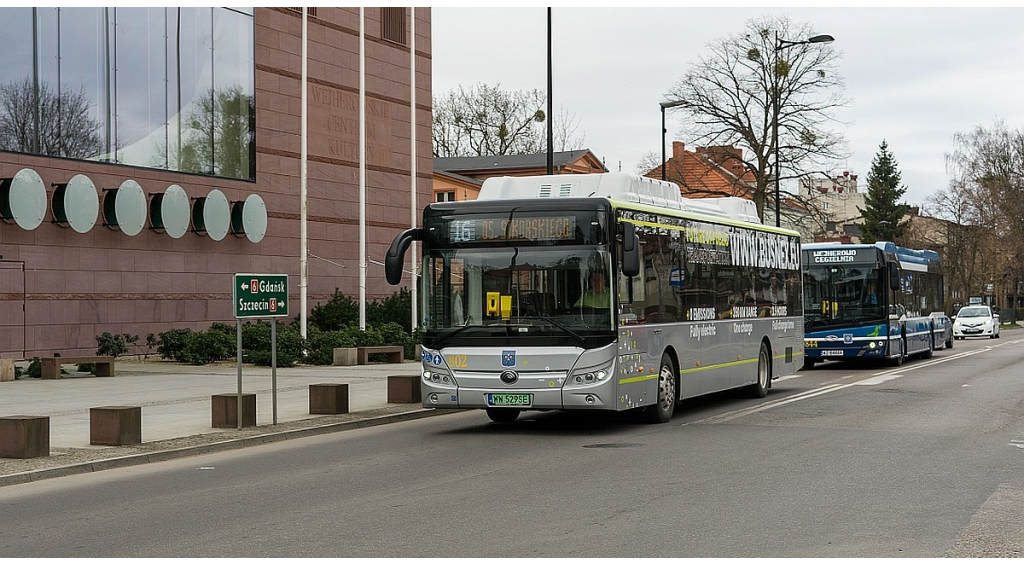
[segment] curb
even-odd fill
[[[457,410],[420,409],[402,413],[328,424],[219,441],[206,444],[131,455],[85,462],[0,476],[0,487],[34,482],[42,480],[151,463],[221,452],[294,439],[310,437],[341,431],[370,427],[418,419],[457,412]]]

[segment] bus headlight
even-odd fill
[[[425,369],[422,375],[424,380],[425,381],[435,385],[448,386],[456,386],[457,384],[453,376],[449,374]]]
[[[567,386],[584,386],[597,384],[605,381],[608,379],[609,373],[606,369],[592,369],[587,371],[574,373],[567,381]]]

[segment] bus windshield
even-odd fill
[[[804,299],[805,331],[867,324],[880,322],[886,318],[886,296],[878,264],[864,264],[848,263],[841,265],[809,265],[804,267]]]
[[[564,345],[590,348],[606,344],[614,340],[615,310],[611,256],[606,247],[508,247],[428,249],[422,267],[422,323],[425,345],[434,349],[453,345],[503,346],[513,340],[519,345]]]

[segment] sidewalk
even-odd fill
[[[391,404],[387,403],[387,376],[420,374],[419,362],[343,367],[301,367],[277,369],[277,425],[274,424],[272,370],[265,367],[243,366],[242,393],[257,395],[256,426],[240,429],[212,428],[211,397],[217,394],[238,393],[237,366],[231,362],[198,367],[160,360],[117,360],[114,377],[105,378],[82,374],[65,375],[59,380],[24,379],[0,383],[0,417],[16,415],[49,416],[50,431],[50,456],[28,459],[0,458],[0,486],[47,478],[242,447],[249,445],[440,414],[417,404]],[[122,405],[141,406],[143,444],[117,447],[90,445],[90,408]],[[345,383],[349,385],[349,413],[337,415],[309,415],[309,384]]]

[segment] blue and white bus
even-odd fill
[[[891,242],[879,242],[874,244],[844,244],[824,243],[803,245],[804,339],[805,343],[804,368],[812,368],[816,363],[827,360],[847,360],[884,359],[898,367],[909,356],[930,358],[934,350],[953,347],[952,325],[944,310],[943,275],[938,255],[935,251],[906,249]]]
[[[801,366],[803,345],[799,233],[758,223],[752,202],[735,198],[696,200],[682,198],[676,184],[623,173],[487,178],[476,201],[431,203],[424,211],[422,227],[398,234],[384,260],[389,283],[400,283],[405,252],[412,241],[422,241],[421,300],[423,346],[421,392],[424,407],[455,409],[484,409],[494,422],[513,422],[523,410],[642,410],[651,422],[667,422],[682,399],[733,388],[746,388],[753,397],[764,397],[773,379],[793,373]]]

